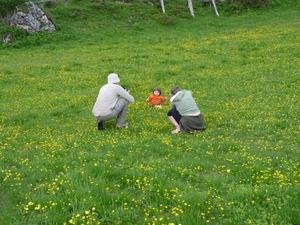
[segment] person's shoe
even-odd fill
[[[128,128],[128,123],[124,122],[126,123],[118,124],[117,123],[116,128]]]
[[[171,131],[172,134],[176,134],[180,133],[180,128],[176,128],[175,130]]]
[[[104,128],[104,121],[98,121],[98,130],[103,130]]]

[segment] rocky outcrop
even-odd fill
[[[45,31],[50,33],[54,31],[55,31],[55,27],[53,23],[48,19],[43,10],[42,10],[32,2],[26,2],[20,6],[17,6],[15,11],[13,15],[8,17],[5,17],[4,20],[9,26],[13,26],[26,30],[27,32],[32,33],[41,31]]]

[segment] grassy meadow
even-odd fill
[[[268,225],[300,225],[300,219],[300,89],[300,5],[287,5],[231,14],[222,11],[220,5],[220,17],[216,16],[212,8],[195,2],[195,18],[190,16],[185,2],[175,8],[166,4],[166,15],[162,14],[158,6],[134,4],[129,5],[110,2],[105,6],[96,1],[72,0],[66,9],[63,1],[44,8],[57,26],[57,32],[50,35],[38,34],[25,37],[9,47],[0,48],[0,218],[1,224],[16,225],[56,224],[147,225],[240,225],[245,224]],[[146,99],[155,86],[161,86],[164,96],[169,97],[170,89],[176,85],[191,91],[204,116],[207,130],[201,133],[187,135],[170,133],[173,128],[167,117],[168,104],[162,109],[149,109]],[[129,129],[116,129],[114,120],[107,122],[104,130],[99,132],[91,111],[100,87],[107,82],[107,75],[112,72],[118,73],[121,80],[121,85],[129,89],[136,102],[129,105],[127,119]]]

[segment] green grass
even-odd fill
[[[59,31],[49,36],[42,34],[25,37],[14,46],[2,48],[0,52],[0,166],[0,220],[10,224],[178,224],[186,225],[213,224],[275,224],[300,225],[300,199],[299,120],[300,48],[299,5],[283,8],[269,8],[237,14],[220,13],[220,17],[216,16],[212,8],[205,8],[195,5],[195,18],[191,17],[184,6],[176,16],[172,8],[163,16],[159,7],[138,4],[130,6],[108,2],[106,9],[101,4],[70,1],[66,10],[61,2],[46,9],[56,23]],[[193,135],[171,135],[172,126],[166,115],[168,108],[150,110],[145,100],[154,86],[160,86],[166,97],[174,85],[191,90],[205,118],[206,132]],[[127,119],[131,128],[117,131],[114,120],[107,122],[105,131],[98,131],[91,111],[99,89],[106,81],[107,75],[111,72],[119,73],[121,84],[129,88],[136,100],[135,104],[130,104]]]

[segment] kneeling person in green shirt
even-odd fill
[[[204,125],[204,118],[193,97],[191,91],[187,90],[181,90],[178,86],[171,88],[171,96],[170,100],[171,104],[171,108],[168,112],[168,117],[175,127],[175,129],[171,133],[176,134],[180,132],[185,133],[192,133],[202,131],[206,129]]]

